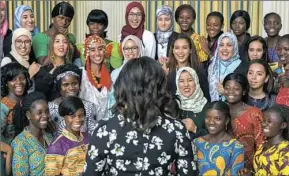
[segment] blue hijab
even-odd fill
[[[14,30],[19,29],[17,28],[21,28],[20,22],[22,14],[26,11],[29,10],[33,13],[33,9],[29,6],[25,5],[20,5],[22,6],[18,6],[15,10],[14,15]],[[31,31],[32,38],[35,34],[39,33],[39,29],[35,26],[33,30],[34,31]]]

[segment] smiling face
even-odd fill
[[[30,54],[31,48],[31,41],[28,36],[22,35],[18,37],[15,41],[15,46],[17,53],[21,56],[28,56]]]
[[[280,41],[279,41],[277,45],[277,52],[280,60],[283,65],[285,65],[288,61],[289,63],[289,40],[284,39]]]
[[[207,18],[206,25],[206,30],[210,38],[214,39],[220,32],[223,26],[221,23],[221,19],[218,17],[214,16],[210,16]]]
[[[68,50],[68,41],[64,35],[62,34],[58,34],[55,38],[53,43],[54,55],[58,57],[62,58],[67,54]]]
[[[177,61],[178,65],[187,65],[185,64],[189,62],[188,61],[190,54],[190,46],[186,39],[177,39],[174,44],[173,47],[173,52],[174,56]]]
[[[258,63],[253,63],[255,64],[250,65],[249,69],[247,73],[247,77],[249,84],[252,89],[263,89],[264,84],[268,81],[269,77],[266,73],[264,66]]]
[[[287,123],[282,121],[282,120],[276,112],[271,110],[269,110],[264,112],[264,120],[262,124],[264,136],[268,139],[272,138],[282,133],[282,131],[286,128],[288,124]]]
[[[142,21],[142,13],[140,9],[136,7],[133,7],[130,11],[128,15],[128,22],[131,27],[135,29],[138,28]]]
[[[220,58],[224,61],[231,59],[231,58],[234,54],[234,44],[230,38],[226,37],[224,37],[221,41],[219,45],[219,49],[218,53]]]
[[[250,60],[261,59],[263,56],[264,52],[265,52],[263,48],[263,44],[259,41],[254,41],[249,44],[248,52],[248,56]]]
[[[35,24],[34,14],[33,14],[31,10],[27,10],[23,12],[20,19],[20,25],[21,27],[26,29],[30,31],[30,32],[34,30]]]
[[[90,46],[89,50],[89,54],[90,60],[92,64],[101,65],[104,59],[105,55],[105,46],[101,44],[97,43],[92,43]]]
[[[81,128],[81,127],[83,124],[85,116],[85,115],[84,111],[85,112],[83,108],[78,109],[73,115],[68,115],[64,116],[66,126],[65,128],[70,132],[74,134],[76,133],[74,132],[79,132]]]
[[[23,95],[26,87],[27,82],[26,78],[22,72],[21,74],[20,74],[15,77],[10,81],[7,82],[8,90],[11,93],[19,97]]]
[[[185,97],[190,97],[195,91],[195,83],[193,79],[191,74],[189,72],[185,71],[181,73],[178,81],[178,85],[180,93]]]
[[[80,89],[78,77],[74,75],[69,75],[69,74],[67,75],[61,79],[60,88],[60,93],[62,97],[75,96],[79,93]]]
[[[139,56],[139,49],[135,42],[133,40],[129,39],[130,40],[127,40],[123,48],[124,52],[124,55],[127,60],[135,59],[136,58]]]
[[[236,17],[238,18],[234,19],[231,25],[231,27],[234,33],[237,37],[243,35],[246,31],[246,23],[243,17]]]
[[[50,117],[49,110],[47,103],[45,100],[38,100],[34,102],[33,102],[31,106],[29,111],[26,112],[26,115],[30,122],[33,126],[39,129],[46,129],[47,125],[48,125],[48,121]]]
[[[206,114],[205,120],[205,124],[209,132],[209,134],[213,134],[215,135],[220,133],[221,132],[225,131],[226,127],[227,124],[228,126],[229,120],[228,118],[227,120],[224,114],[224,113],[219,110],[211,109],[209,109]]]
[[[88,25],[89,30],[90,34],[95,34],[100,37],[102,37],[103,33],[104,33],[105,27],[102,23],[93,22],[89,22]]]
[[[169,30],[172,24],[172,21],[170,15],[166,15],[164,14],[162,15],[161,15],[157,17],[157,26],[160,31],[165,32]]]
[[[279,33],[282,27],[281,20],[277,16],[273,14],[274,15],[270,15],[265,19],[264,24],[264,28],[268,36],[273,37],[279,35]]]
[[[193,13],[192,14],[191,10],[188,9],[184,9],[180,11],[179,17],[177,22],[179,25],[182,31],[187,31],[191,29],[193,24],[194,24],[195,18],[194,20]]]
[[[238,103],[243,100],[242,99],[242,98],[245,93],[244,89],[243,91],[241,84],[234,80],[230,80],[226,82],[224,88],[224,94],[226,99],[229,104],[233,104]]]

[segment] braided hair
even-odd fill
[[[16,104],[14,108],[14,115],[13,122],[15,125],[15,136],[22,132],[25,127],[29,125],[29,121],[27,117],[26,116],[26,112],[33,108],[35,104],[36,103],[40,100],[43,100],[47,102],[46,99],[45,95],[42,93],[36,91],[26,95],[23,99]]]

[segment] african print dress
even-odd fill
[[[75,175],[80,174],[83,172],[83,168],[85,163],[86,154],[88,145],[88,138],[86,133],[80,133],[80,139],[79,139],[71,133],[64,128],[63,129],[61,135],[58,136],[51,144],[48,148],[47,150],[47,154],[45,159],[46,165],[46,170],[45,172],[47,176],[51,175],[55,176],[56,175]]]
[[[12,170],[14,176],[40,176],[44,175],[45,169],[45,163],[46,147],[39,143],[37,139],[30,133],[25,128],[20,134],[16,136],[14,140],[12,141],[11,146],[13,151]],[[52,135],[45,132],[44,137],[47,145],[49,145],[52,140]]]
[[[267,176],[271,175],[278,176],[289,175],[289,141],[284,141],[276,145],[275,145],[268,149],[264,151],[264,145],[260,146],[260,148],[256,151],[254,159],[254,165],[255,175],[258,176]]]
[[[244,155],[245,153],[243,145],[238,141],[236,139],[232,139],[228,141],[219,143],[211,143],[207,142],[201,137],[194,140],[195,145],[197,154],[197,163],[199,171],[199,175],[206,176],[225,176],[238,175],[238,171],[244,167]]]

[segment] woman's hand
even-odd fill
[[[169,58],[167,57],[160,57],[158,60],[158,61],[162,66],[163,69],[166,74],[168,74],[169,70],[169,68],[167,68],[167,65],[169,61]]]
[[[181,121],[185,124],[185,128],[186,127],[188,131],[195,133],[196,133],[197,129],[197,127],[192,119],[188,118],[185,119]]]
[[[28,71],[30,75],[30,78],[32,78],[37,74],[40,69],[41,65],[35,62],[34,62],[29,66]]]
[[[222,83],[220,82],[218,83],[217,84],[217,90],[219,94],[220,95],[224,95],[224,88]]]
[[[3,142],[0,142],[0,148],[1,152],[5,153],[4,154],[4,158],[11,157],[12,155],[12,150],[11,146]]]

